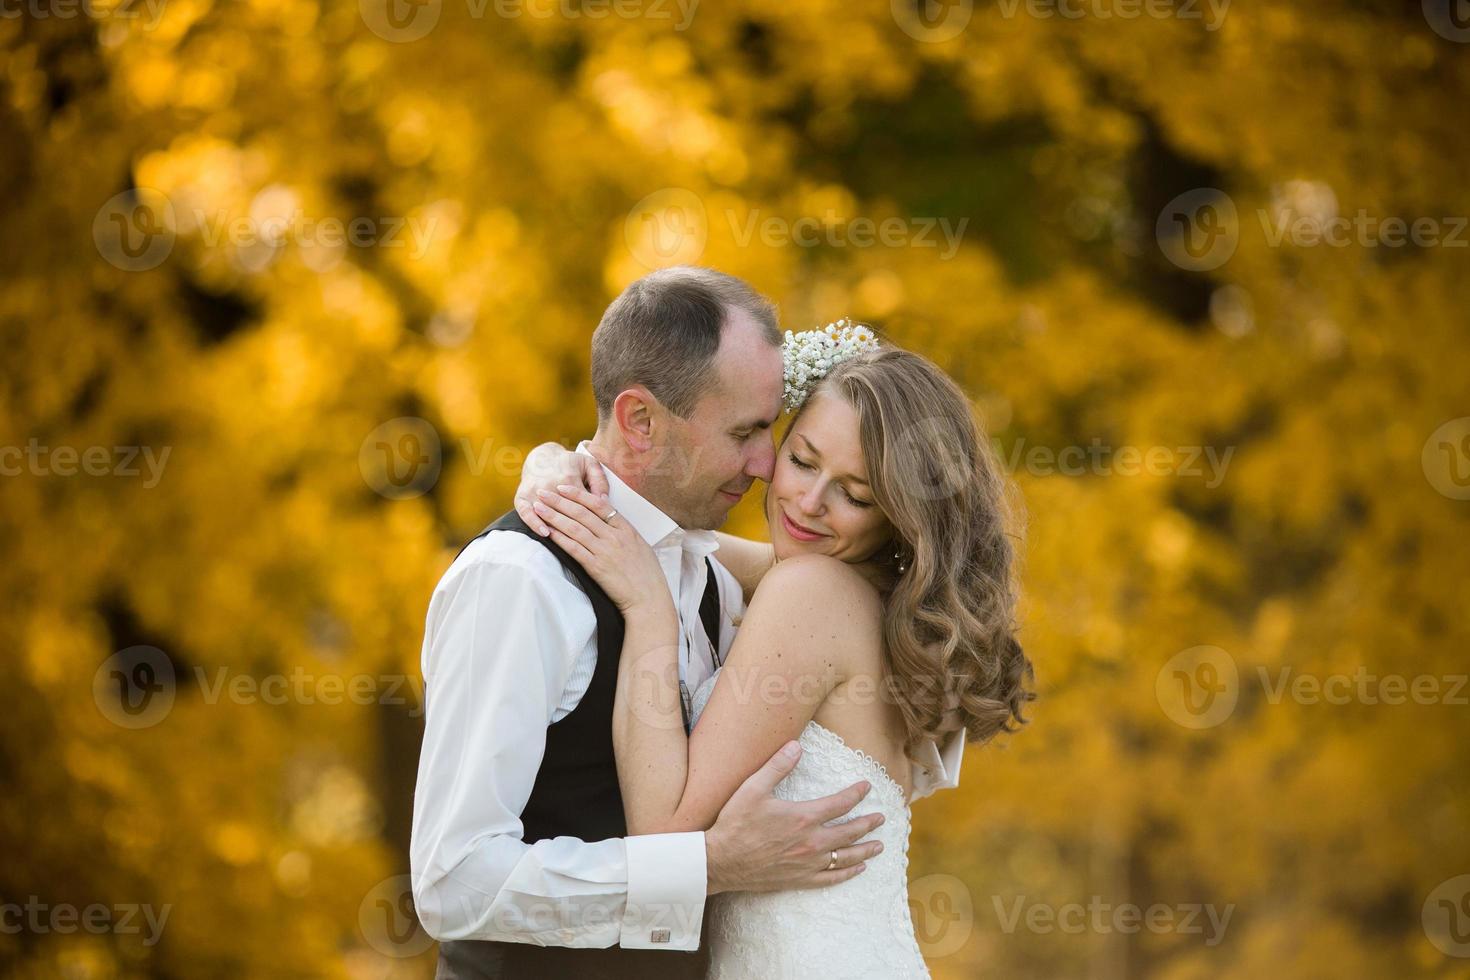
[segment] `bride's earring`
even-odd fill
[[[901,547],[895,549],[893,556],[897,569],[898,575],[902,575],[908,570],[908,561],[903,555]]]

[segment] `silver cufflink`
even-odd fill
[[[671,942],[671,930],[666,928],[653,929],[649,940],[654,943],[667,943]]]

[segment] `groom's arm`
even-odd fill
[[[595,633],[595,618],[585,597],[543,547],[519,534],[493,533],[473,544],[439,584],[430,606],[424,644],[426,727],[415,799],[411,859],[416,907],[426,930],[437,939],[503,940],[560,946],[697,950],[707,883],[705,839],[702,833],[658,834],[588,843],[567,836],[526,845],[519,816],[529,797],[544,752],[546,729],[562,697],[577,657]]]

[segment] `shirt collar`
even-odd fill
[[[682,549],[700,557],[714,553],[718,548],[718,542],[713,531],[700,529],[688,530],[682,528],[670,517],[630,487],[608,467],[604,465],[603,470],[609,485],[608,497],[612,507],[618,511],[650,546],[656,548],[672,536]],[[590,451],[590,441],[584,440],[577,445],[576,452],[595,458]]]
[[[929,739],[918,750],[919,761],[911,766],[913,791],[910,803],[942,789],[950,789],[958,786],[966,734],[963,729],[948,734],[942,746]]]

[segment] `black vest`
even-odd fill
[[[497,530],[521,532],[547,548],[574,577],[591,602],[596,619],[597,659],[590,685],[574,710],[547,727],[545,751],[529,799],[521,815],[525,843],[567,835],[588,842],[628,836],[616,770],[611,730],[618,667],[624,636],[624,621],[617,607],[578,563],[555,544],[530,530],[512,509],[475,537]],[[696,953],[618,948],[583,949],[496,941],[458,940],[440,943],[436,980],[640,980],[647,977],[700,980],[708,970],[708,947],[704,942]],[[713,566],[707,559],[707,580],[699,616],[718,656],[719,599]]]

